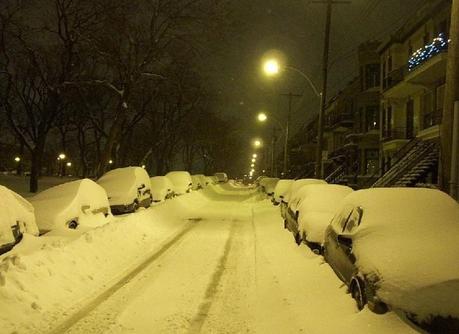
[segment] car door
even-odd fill
[[[325,256],[327,261],[339,277],[344,280],[344,277],[341,272],[343,265],[340,263],[346,260],[342,258],[342,252],[340,246],[338,242],[338,237],[342,232],[349,217],[352,212],[353,208],[352,206],[346,206],[341,212],[334,217],[330,225],[327,230],[325,244]]]
[[[342,276],[342,278],[346,283],[350,283],[350,281],[356,272],[357,270],[355,263],[356,261],[355,255],[353,253],[353,242],[352,238],[361,221],[363,211],[360,207],[356,207],[352,209],[352,210],[348,218],[345,223],[342,231],[337,237],[337,258],[339,258],[339,270]]]

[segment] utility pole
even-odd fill
[[[338,4],[350,4],[352,1],[325,0],[321,1],[312,1],[312,3],[321,4],[326,4],[326,16],[325,31],[323,55],[322,66],[322,85],[320,107],[319,115],[318,120],[318,137],[317,144],[316,157],[315,174],[316,178],[323,178],[321,165],[322,163],[323,139],[324,121],[324,117],[326,105],[327,92],[328,74],[328,64],[330,41],[330,33],[331,27],[332,11],[333,5]]]
[[[440,135],[441,141],[441,181],[440,185],[443,191],[448,191],[450,184],[456,178],[451,175],[451,171],[455,169],[454,164],[459,163],[452,160],[453,138],[453,125],[454,105],[456,101],[459,101],[459,0],[453,0],[451,8],[451,22],[449,38],[450,40],[448,51],[445,93]]]
[[[286,123],[284,137],[284,147],[283,168],[283,174],[284,178],[287,174],[288,170],[288,147],[289,133],[290,121],[293,98],[297,98],[302,97],[302,95],[296,94],[294,94],[290,92],[291,93],[285,94],[281,94],[279,95],[288,97],[288,103],[289,103]]]

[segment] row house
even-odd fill
[[[379,155],[380,111],[379,107],[380,59],[377,49],[381,43],[375,41],[369,41],[359,46],[358,53],[358,61],[360,69],[360,75],[347,84],[345,88],[330,100],[326,108],[324,133],[326,153],[323,159],[322,168],[328,182],[349,184],[357,188],[364,187],[378,176],[380,162]]]
[[[451,0],[429,0],[397,31],[379,48],[381,72],[380,90],[381,94],[380,133],[380,167],[382,176],[373,186],[413,186],[420,183],[436,184],[438,180],[439,137],[445,87],[448,40],[450,21]]]
[[[315,158],[317,146],[318,117],[317,115],[304,125],[303,125],[299,132],[289,141],[289,164],[290,168],[289,173],[290,177],[295,178],[304,178],[313,177],[315,170]]]

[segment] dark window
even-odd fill
[[[374,130],[379,129],[379,107],[377,106],[369,106],[367,107],[366,108],[366,131]]]
[[[380,65],[378,64],[369,64],[365,66],[365,90],[379,86],[380,76]]]
[[[345,231],[348,233],[352,233],[354,229],[360,225],[362,214],[362,209],[360,208],[355,208],[351,213],[348,219],[345,227]]]
[[[365,167],[366,175],[373,175],[377,173],[379,168],[379,150],[377,149],[368,149],[366,150],[365,151]]]

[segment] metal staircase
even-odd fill
[[[340,165],[331,173],[325,178],[325,180],[327,183],[338,184],[342,182],[345,172],[345,170],[344,165]]]
[[[438,146],[435,142],[427,141],[423,141],[418,139],[414,139],[401,148],[401,149],[396,155],[396,161],[390,169],[371,186],[374,187],[396,187],[413,186],[429,173],[432,169],[437,164],[439,151]]]

